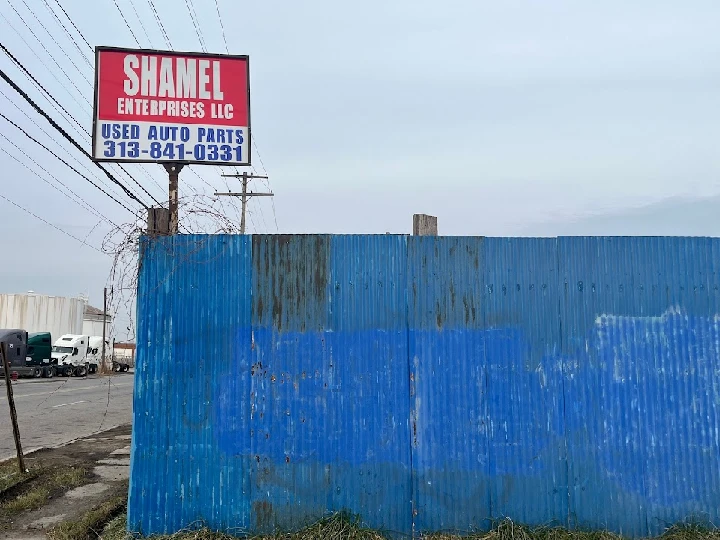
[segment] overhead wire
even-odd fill
[[[14,61],[15,65],[21,69],[41,91],[44,99],[53,99],[52,106],[62,112],[63,119],[71,119],[77,126],[82,128],[82,126],[72,114],[68,112],[56,98],[38,81],[32,75],[17,59],[9,54],[9,57]],[[192,21],[196,28],[196,32],[203,48],[203,50],[207,50],[207,46],[202,31],[196,9],[191,0],[186,0],[186,5],[190,14]],[[44,5],[51,13],[55,19],[56,23],[60,25],[63,31],[72,42],[74,46],[82,55],[82,51],[77,40],[75,40],[68,26],[64,24],[58,15],[48,3],[47,0],[43,0]],[[88,40],[72,19],[68,12],[62,5],[59,0],[53,0],[72,27],[82,39],[85,44],[91,51],[93,50]],[[172,44],[163,23],[159,13],[153,1],[154,0],[148,0],[148,3],[152,9],[159,27],[168,44],[172,47]],[[153,195],[138,182],[134,179],[130,173],[120,165],[117,165],[124,174],[132,179],[134,183],[138,185],[149,197],[159,204],[159,202]],[[130,0],[131,6],[143,29],[144,35],[152,45],[150,37],[145,27],[140,18],[133,0]],[[160,185],[155,178],[148,173],[144,168],[138,169],[151,181],[159,188],[162,189]],[[137,35],[133,29],[119,5],[116,5],[120,13],[126,21],[126,23],[137,41]],[[200,174],[193,170],[193,173],[212,190],[212,185],[207,182]],[[53,40],[68,58],[70,58],[70,54],[51,36]],[[105,174],[110,179],[112,175],[99,164],[94,162]],[[17,10],[14,10],[25,26],[28,27],[27,21],[23,18]],[[31,33],[44,49],[48,52],[37,35],[31,31]],[[223,25],[223,40],[228,51],[227,41]],[[58,61],[50,55],[54,63],[60,68]],[[198,193],[192,184],[188,184],[189,188]],[[216,8],[219,16],[219,6],[216,2]],[[74,67],[80,71],[77,65],[71,61]],[[44,30],[49,33],[46,27],[40,23]],[[87,132],[83,132],[82,135],[88,138]],[[29,9],[25,0],[23,0],[23,4]],[[85,62],[90,63],[84,55],[83,55]],[[91,85],[87,77],[83,77],[87,82]],[[126,193],[127,188],[123,186],[123,192]],[[74,88],[79,91],[77,85],[73,84]],[[58,79],[51,70],[47,70],[52,73],[55,78]],[[122,186],[122,183],[118,184],[113,180],[114,184]],[[70,93],[71,97],[76,101],[75,97]],[[87,151],[82,153],[88,157]],[[88,104],[90,104],[89,100],[85,99]],[[137,196],[131,199],[137,200]],[[33,49],[33,54],[37,55]],[[10,52],[6,50],[6,55]],[[67,75],[63,69],[63,74]],[[141,200],[139,204],[144,204]],[[223,203],[222,198],[219,202]],[[33,12],[33,16],[37,19]],[[220,23],[222,26],[222,19]],[[54,125],[53,127],[57,129]]]
[[[72,190],[65,184],[41,165],[15,143],[0,131],[0,136],[12,145],[27,158],[46,175],[65,188],[71,195],[65,192],[46,178],[38,174],[28,165],[22,161],[15,155],[9,152],[4,148],[0,146],[0,149],[11,158],[27,169],[34,175],[70,200],[102,220],[117,228],[117,225],[110,220],[99,213],[82,200],[79,195]]]
[[[92,69],[92,65],[82,52],[67,28],[59,19],[47,2],[47,0],[43,0],[47,8],[52,12],[55,17],[57,22],[61,25],[63,29],[76,46],[87,63]],[[156,203],[160,205],[156,198],[152,195],[122,166],[118,165],[131,179],[135,183],[153,199]],[[136,41],[139,47],[140,44],[117,2],[115,1],[116,6]],[[141,172],[161,189],[162,189],[156,180],[150,176],[144,168],[138,168]],[[147,32],[138,14],[133,1],[131,0],[131,5],[140,22],[142,28],[149,40]],[[83,39],[91,51],[93,50],[88,41],[73,22],[73,26]],[[72,21],[67,13],[57,1],[58,4],[70,21]],[[88,84],[92,85],[86,77]],[[67,56],[69,56],[67,52],[63,50]],[[90,104],[89,99],[86,103]]]
[[[40,62],[43,66],[53,77],[76,103],[81,107],[83,106],[64,84],[60,81],[56,74],[52,71],[42,59],[40,55],[36,52],[4,15],[0,9],[0,16],[20,37],[27,47]],[[38,87],[49,96],[51,95],[47,90],[24,66],[0,41],[0,47],[16,66],[24,72],[32,81]],[[81,128],[83,127],[67,110],[56,98],[52,97],[53,102],[69,117]]]
[[[78,51],[85,62],[92,68],[92,64],[83,51],[77,42],[74,37],[50,5],[47,0],[42,0],[47,9],[53,16],[56,21],[62,28],[75,47]]]
[[[131,27],[129,23],[122,10],[117,2],[117,0],[113,0],[113,2],[119,13],[120,13],[121,17],[125,23],[126,26],[130,32],[138,47],[140,47],[140,43],[137,37]]]
[[[167,45],[171,49],[173,48],[168,34],[163,24],[158,11],[153,1],[154,0],[148,0],[148,2],[154,15],[156,21],[163,35]]]
[[[69,237],[94,250],[104,255],[108,255],[99,249],[91,245],[70,233],[59,227],[47,221],[26,208],[13,201],[1,193],[0,192],[0,197],[9,203],[40,221],[64,234]]]
[[[117,164],[118,168],[121,170],[143,191],[157,204],[162,207],[162,204],[141,184],[131,175],[123,165]]]
[[[138,12],[135,4],[134,0],[129,0],[129,2],[137,19],[150,46],[154,48],[152,41]]]
[[[2,96],[21,113],[38,129],[51,141],[53,141],[58,147],[62,147],[57,141],[24,110],[12,100],[0,89],[0,95]],[[72,154],[68,154],[76,162],[78,166],[85,170],[88,174],[92,176],[108,190],[118,197],[123,196],[116,192],[114,187],[106,183],[106,181],[101,178],[87,167],[84,163],[81,163],[79,159]]]
[[[70,63],[87,82],[90,82],[60,44],[55,39],[35,13],[28,5],[25,0],[21,0],[33,17],[48,35],[58,48],[67,56]],[[26,26],[31,33],[38,41],[47,54],[52,58],[50,51],[45,45],[43,39],[41,41],[12,3],[10,3],[11,8]],[[58,63],[58,68],[62,69],[59,64]],[[72,80],[68,75],[68,79]],[[78,88],[78,92],[82,93]],[[74,82],[71,83],[75,86]]]
[[[184,0],[197,36],[203,52],[207,52],[207,48],[206,43],[193,1],[194,0]],[[239,209],[237,203],[234,201],[227,202],[231,208],[234,209],[237,218],[240,219]],[[223,197],[219,197],[220,208],[225,215],[228,215],[228,211]],[[213,190],[211,193],[215,191],[212,185],[210,184],[195,171],[195,169],[191,169],[198,178]],[[229,185],[226,179],[224,179],[227,190],[230,191]],[[160,18],[158,13],[158,22],[162,25]],[[236,173],[240,172],[235,168]],[[226,43],[226,50],[227,48],[227,41]]]
[[[140,199],[98,162],[94,161],[91,155],[81,146],[31,98],[0,68],[0,77],[8,84],[19,94],[40,114],[67,140],[89,159],[99,168],[103,171],[108,178],[119,186],[129,197],[137,202],[146,209],[149,208]]]
[[[39,85],[46,94],[52,96],[45,87],[42,86],[22,64],[16,57],[9,52],[5,46],[0,43],[0,46],[3,50],[19,68],[23,70],[35,83]],[[156,198],[130,174],[124,168],[123,170],[131,179],[135,183],[158,204],[161,205]],[[62,109],[68,116],[70,116],[75,123],[82,128],[82,126],[73,115],[72,116],[53,96],[53,99]],[[88,131],[83,131],[82,133],[85,137],[89,137]],[[92,88],[92,85],[86,77],[85,79]],[[61,49],[67,56],[68,52],[61,48]],[[91,105],[89,100],[85,99],[88,105]],[[90,114],[87,115],[92,118]],[[155,182],[158,187],[160,186]],[[80,90],[75,86],[76,89]]]
[[[216,11],[221,29],[226,52],[230,55],[229,47],[220,10],[219,0],[215,0]],[[257,144],[255,135],[251,135],[251,143],[254,148],[263,170],[263,173],[267,176],[268,174]],[[276,231],[279,231],[275,205],[273,197],[270,196]],[[270,184],[269,179],[265,179],[264,182],[266,184],[268,191],[272,191]],[[235,167],[236,173],[238,173],[237,167]],[[262,207],[261,209],[261,215],[262,213]]]
[[[199,23],[192,0],[185,0],[186,6],[190,15],[191,20],[200,43],[203,52],[207,52],[206,44],[200,28]]]
[[[219,2],[218,0],[215,0],[215,4],[218,17],[221,29],[222,36],[224,43],[226,51],[229,55],[229,49],[228,42],[226,36],[225,30],[220,11]]]
[[[92,181],[91,179],[87,177],[41,142],[35,138],[20,126],[0,112],[0,116],[24,134],[28,138],[40,146],[73,171],[91,184],[99,190],[131,213],[136,214],[121,202]],[[28,157],[30,157],[15,144],[0,133],[0,135],[7,139],[12,144]],[[44,169],[43,169],[46,173],[51,174]]]
[[[92,47],[88,41],[83,34],[75,24],[72,19],[68,14],[67,12],[60,3],[59,0],[54,0],[55,2],[62,11],[68,20],[72,25],[88,46],[92,49]]]

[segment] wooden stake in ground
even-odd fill
[[[0,352],[2,356],[7,392],[7,397],[9,405],[17,454],[19,470],[21,474],[25,474],[26,471],[24,461],[16,412],[10,375],[10,365],[7,353],[7,344],[3,341],[0,345]]]

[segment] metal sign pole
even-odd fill
[[[169,234],[174,235],[178,234],[179,225],[178,204],[178,191],[179,173],[185,165],[182,163],[164,163],[164,167],[168,173],[169,179]]]
[[[16,448],[19,469],[21,474],[25,474],[26,470],[24,460],[21,443],[16,411],[14,402],[13,393],[10,375],[10,364],[7,353],[7,344],[4,342],[0,342],[0,352],[2,355],[7,392],[7,397],[9,405],[12,425]]]

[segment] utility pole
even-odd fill
[[[169,235],[176,235],[178,232],[179,225],[178,204],[178,191],[179,173],[185,165],[182,163],[164,163],[164,167],[168,173],[169,179]]]
[[[105,370],[106,364],[105,358],[106,348],[105,342],[106,338],[107,302],[107,287],[105,287],[104,290],[103,318],[102,341],[102,351],[101,360],[102,364],[101,369]]]
[[[9,405],[12,425],[16,448],[19,469],[21,474],[25,474],[26,471],[22,449],[16,411],[14,401],[12,386],[10,376],[10,364],[7,352],[7,344],[4,342],[0,342],[0,352],[2,355],[4,372],[7,391],[7,397]]]
[[[215,196],[228,196],[241,197],[242,208],[241,213],[241,234],[245,235],[246,227],[246,209],[248,199],[252,197],[259,197],[263,196],[268,197],[274,197],[273,193],[247,192],[248,180],[253,179],[268,179],[268,176],[249,174],[246,171],[241,174],[227,175],[222,175],[223,177],[242,178],[242,192],[238,193],[230,192],[215,192]]]

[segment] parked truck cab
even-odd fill
[[[0,343],[5,342],[8,358],[7,358],[10,368],[11,373],[16,372],[20,375],[24,371],[26,358],[27,343],[28,335],[26,331],[21,329],[0,329]],[[4,360],[0,362],[0,376],[4,377]]]
[[[52,360],[57,362],[57,374],[64,376],[86,376],[88,372],[87,354],[88,350],[89,340],[88,336],[72,335],[67,334],[60,337],[55,343],[52,348]]]
[[[32,333],[28,336],[26,357],[25,362],[25,368],[20,375],[30,376],[35,378],[42,377],[50,378],[56,376],[57,361],[52,358],[52,347],[51,334],[47,332]]]

